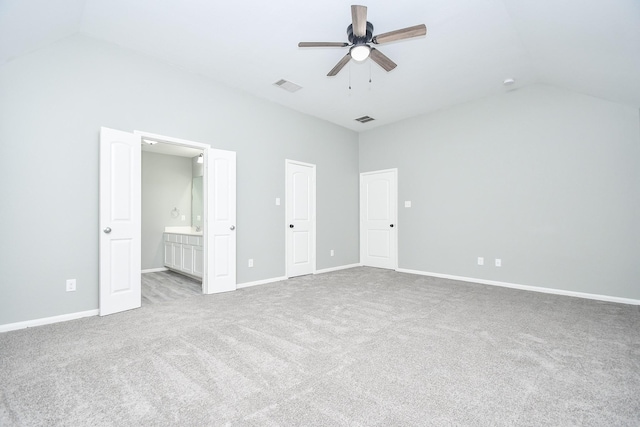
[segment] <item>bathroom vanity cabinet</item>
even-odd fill
[[[203,254],[203,237],[199,235],[164,233],[164,265],[169,269],[195,277],[202,278],[203,274],[204,259]]]

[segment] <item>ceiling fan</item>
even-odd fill
[[[426,26],[422,24],[393,31],[373,36],[373,25],[367,21],[367,6],[351,5],[352,23],[347,28],[347,32],[349,43],[345,42],[302,42],[298,43],[299,47],[350,47],[349,51],[326,76],[334,76],[352,59],[359,62],[363,61],[369,57],[375,62],[388,72],[395,68],[398,65],[375,48],[370,46],[370,43],[375,44],[381,44],[426,35]]]

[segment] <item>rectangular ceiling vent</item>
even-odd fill
[[[357,121],[361,123],[366,123],[375,120],[374,118],[367,116],[363,116],[359,118],[354,119]]]
[[[273,84],[292,93],[301,89],[302,87],[292,82],[282,79],[279,80]]]

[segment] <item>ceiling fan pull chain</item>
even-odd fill
[[[351,90],[352,89],[351,84],[351,66],[349,63],[349,90]]]

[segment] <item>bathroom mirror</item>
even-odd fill
[[[192,204],[191,208],[192,216],[192,227],[198,227],[202,230],[203,222],[203,177],[199,176],[192,179]]]

